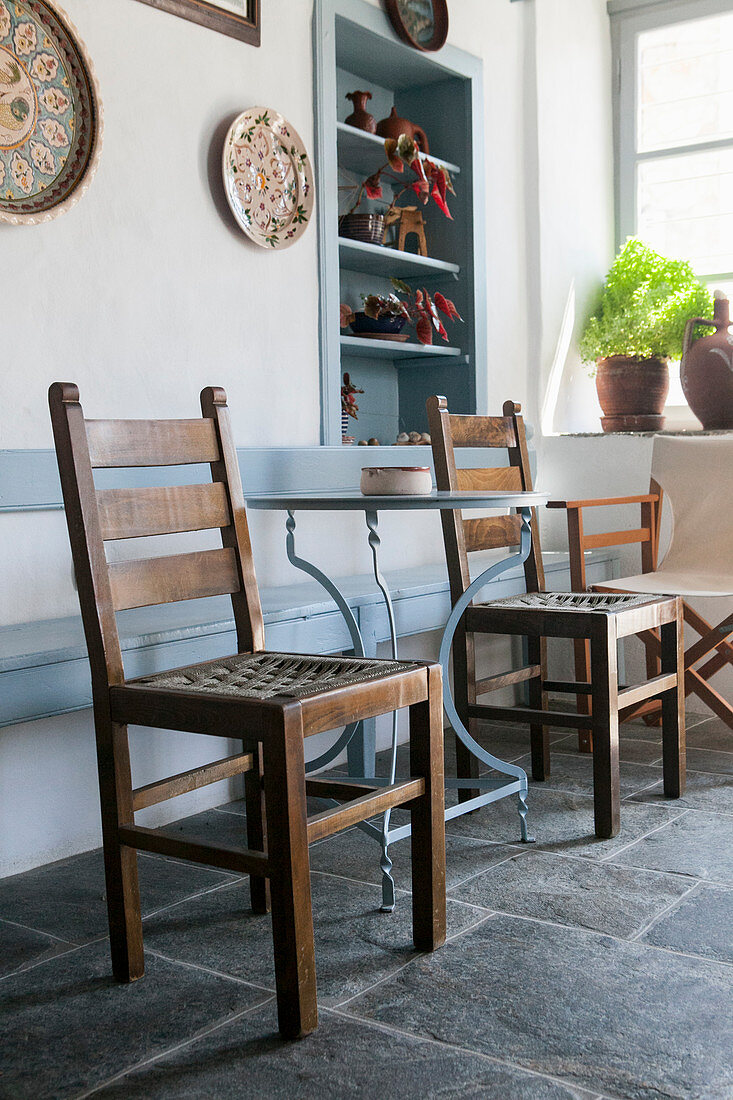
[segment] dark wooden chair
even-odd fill
[[[445,940],[445,872],[441,672],[437,664],[267,653],[240,477],[223,389],[207,388],[201,393],[202,419],[157,421],[85,420],[75,384],[53,383],[49,398],[66,513],[92,674],[108,908],[113,972],[121,982],[142,977],[144,964],[136,849],[156,852],[249,874],[253,910],[266,913],[271,902],[279,1025],[283,1037],[303,1036],[318,1026],[308,844],[398,805],[410,809],[412,818],[413,932],[416,947],[430,952]],[[230,593],[239,649],[234,656],[126,681],[114,613],[123,609]],[[312,734],[404,707],[410,707],[410,778],[385,787],[323,777],[305,780],[304,739]],[[242,849],[192,842],[171,831],[136,826],[135,811],[237,773],[245,773],[247,847]],[[127,723],[241,739],[243,752],[133,790]],[[222,548],[109,564],[105,541],[220,528]],[[210,463],[210,483],[162,488],[95,489],[93,469]],[[333,801],[328,809],[307,817],[307,794]]]
[[[618,736],[619,710],[656,695],[661,697],[664,726],[664,792],[670,797],[679,797],[685,785],[685,753],[681,653],[681,602],[652,595],[599,595],[545,592],[537,515],[533,512],[531,553],[524,564],[526,595],[469,605],[453,642],[454,695],[457,712],[473,736],[479,720],[529,723],[532,775],[535,780],[550,778],[549,727],[592,728],[596,739],[593,764],[596,835],[614,837],[620,828]],[[532,490],[532,478],[520,405],[507,401],[501,417],[450,415],[445,397],[429,397],[427,407],[438,490]],[[464,519],[460,511],[442,511],[441,515],[452,602],[456,602],[470,583],[469,554],[475,551],[518,546],[521,521],[518,515]],[[661,673],[638,686],[619,689],[617,670],[617,641],[624,637],[660,627]],[[526,637],[527,665],[480,679],[476,678],[474,634],[494,633]],[[578,683],[548,680],[544,640],[549,636],[588,641],[591,658],[590,678]],[[502,449],[508,454],[509,465],[483,469],[456,469],[455,447],[480,447]],[[479,696],[526,682],[529,699],[528,707],[502,707],[476,703]],[[575,694],[592,698],[592,715],[548,709],[547,692]],[[457,777],[467,779],[477,777],[477,760],[457,741]],[[468,789],[458,794],[464,801],[478,793]]]

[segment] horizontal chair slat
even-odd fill
[[[514,515],[464,520],[464,533],[466,550],[470,552],[479,550],[500,548],[519,544],[521,535],[521,517]]]
[[[582,540],[584,549],[600,548],[633,543],[641,543],[650,541],[651,535],[649,530],[644,528],[606,533],[584,535]]]
[[[362,796],[341,806],[308,817],[308,840],[309,844],[343,830],[373,815],[397,805],[402,805],[424,794],[425,790],[425,779],[405,780]]]
[[[635,686],[618,691],[618,709],[625,709],[675,687],[677,679],[675,674],[661,674],[647,681]]]
[[[216,429],[213,420],[206,418],[193,420],[86,420],[87,437],[92,468],[149,467],[213,462],[220,458]]]
[[[475,691],[476,695],[486,694],[505,687],[525,682],[542,675],[541,665],[528,665],[508,672],[497,674],[477,680],[475,684]]]
[[[465,468],[456,470],[457,486],[460,491],[479,491],[483,490],[496,491],[521,491],[523,488],[520,468],[512,466],[494,468]]]
[[[235,552],[231,547],[155,558],[113,563],[109,567],[113,604],[116,611],[139,607],[230,593],[239,591],[240,585]]]
[[[473,415],[465,416],[453,414],[450,418],[450,427],[453,445],[457,447],[494,447],[513,448],[517,446],[517,442],[512,418],[506,417],[485,417]]]
[[[583,715],[572,712],[546,711],[522,707],[503,707],[473,704],[467,707],[468,717],[491,721],[506,721],[585,729],[590,727],[592,720],[589,715]]]
[[[249,753],[240,753],[143,786],[133,790],[133,807],[135,811],[162,802],[207,785],[249,770],[253,767],[253,755]]]
[[[226,846],[213,846],[205,843],[182,839],[180,835],[138,826],[123,826],[117,831],[121,844],[140,850],[148,851],[226,869],[232,871],[267,876],[270,867],[268,857],[263,853],[246,849],[239,849]]]
[[[97,490],[97,497],[102,538],[108,540],[227,527],[232,521],[224,483],[215,482],[182,486]]]

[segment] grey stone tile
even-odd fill
[[[594,833],[593,800],[590,795],[547,789],[540,783],[530,788],[528,800],[530,833],[537,839],[533,849],[578,855],[593,859],[603,859],[654,829],[666,823],[683,811],[673,811],[668,807],[626,802],[621,806],[621,828],[618,836],[608,840],[597,839]],[[455,818],[445,824],[447,834],[516,844],[519,839],[519,822],[516,799],[511,796],[470,814]]]
[[[0,978],[71,949],[72,945],[18,925],[9,923],[0,919]]]
[[[128,1100],[152,1100],[175,1097],[179,1100],[192,1100],[260,1097],[305,1100],[343,1100],[376,1096],[399,1096],[405,1100],[426,1100],[431,1097],[460,1100],[494,1097],[506,1100],[582,1100],[588,1093],[486,1059],[481,1056],[376,1027],[372,1023],[321,1012],[318,1030],[302,1043],[286,1043],[278,1040],[273,1006],[255,1011],[184,1048],[130,1074],[100,1091],[105,1098],[124,1097]]]
[[[716,751],[711,749],[690,747],[688,743],[686,755],[688,770],[733,775],[733,751]]]
[[[687,741],[688,747],[703,748],[716,751],[733,752],[733,730],[718,717],[712,717],[694,726],[687,731]]]
[[[410,896],[399,894],[395,911],[390,915],[378,911],[382,893],[376,888],[315,873],[312,877],[312,890],[318,996],[325,1003],[339,1003],[394,972],[416,955],[412,940]],[[170,958],[194,963],[247,980],[259,986],[274,990],[273,950],[270,917],[252,914],[247,880],[150,917],[145,926],[146,946]],[[481,914],[457,903],[449,904],[449,935],[455,934],[479,920]]]
[[[593,794],[593,758],[591,754],[561,754],[555,754],[551,761],[551,775],[547,780],[540,783],[532,780],[530,771],[531,763],[529,755],[515,762],[527,771],[532,787],[545,787],[579,793]],[[661,777],[661,769],[640,764],[621,762],[619,768],[621,797],[624,798],[652,784]]]
[[[615,863],[665,871],[733,885],[733,846],[731,842],[733,823],[728,816],[689,811],[659,830],[633,844],[614,858]],[[622,813],[633,805],[628,803],[623,806]]]
[[[712,885],[703,885],[683,899],[680,904],[651,927],[641,939],[648,943],[733,964],[733,889]]]
[[[621,741],[632,741],[636,740],[649,741],[655,741],[661,744],[662,736],[661,726],[649,725],[642,722],[621,722],[619,725],[619,736]]]
[[[111,977],[108,946],[101,943],[88,946],[0,982],[0,1048],[3,1052],[0,1096],[5,1100],[35,1100],[39,1097],[65,1098],[75,1096],[142,1060],[159,1054],[204,1028],[257,1004],[264,995],[246,985],[148,957],[145,978],[128,985],[118,983]]]
[[[733,969],[712,962],[673,955],[640,944],[506,916],[495,916],[430,956],[421,957],[394,977],[387,993],[372,989],[350,1004],[351,1012],[501,1058],[591,1089],[633,1100],[659,1100],[660,1095],[679,1097],[728,1097],[733,1089],[733,1023],[731,1016]]]
[[[97,850],[54,863],[17,875],[0,880],[0,917],[52,934],[75,944],[83,944],[108,932],[102,850]],[[222,883],[235,880],[233,876],[194,865],[141,855],[138,861],[142,912],[148,913]]]
[[[733,815],[733,779],[730,775],[688,771],[685,793],[679,799],[668,799],[664,794],[661,780],[648,789],[634,794],[630,801],[664,804],[673,807],[695,809],[724,814]],[[733,821],[728,825],[733,832]]]
[[[527,851],[483,873],[451,891],[452,898],[487,908],[579,927],[627,938],[640,930],[657,914],[683,895],[689,886],[682,878],[584,860],[566,858],[546,853]]]
[[[313,846],[310,851],[311,869],[378,885],[382,882],[379,862],[381,850],[377,843],[358,829],[353,829]],[[446,839],[446,864],[447,886],[454,885],[511,855],[516,849],[507,845],[449,835]],[[393,861],[392,875],[398,888],[411,890],[411,845],[408,837],[389,847],[390,857]]]
[[[661,741],[657,740],[626,739],[620,738],[619,745],[619,758],[622,763],[640,764],[644,765],[655,764],[661,764],[661,756],[662,752]],[[591,759],[590,754],[579,753],[577,746],[577,736],[574,734],[554,744],[552,749],[553,757],[552,765],[554,769],[554,754],[557,753],[565,755],[576,756],[582,759]]]

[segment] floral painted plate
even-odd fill
[[[265,107],[253,107],[239,115],[231,127],[225,141],[223,157],[223,176],[227,199],[237,222],[251,240],[265,248],[287,248],[303,235],[312,216],[314,199],[312,167],[303,143],[294,128],[277,112]]]
[[[65,15],[45,0],[0,0],[0,221],[34,224],[52,219],[79,200],[91,181],[101,149],[102,112],[97,85],[88,56]]]

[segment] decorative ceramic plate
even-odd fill
[[[44,0],[0,0],[0,221],[35,224],[53,218],[79,200],[91,181],[101,148],[102,111],[96,82],[88,56],[65,15]]]
[[[277,112],[265,107],[253,107],[241,114],[232,125],[225,141],[223,159],[223,177],[228,202],[240,227],[258,245],[268,248],[286,248],[302,236],[312,215],[314,198],[312,168],[303,143],[294,128]]]

